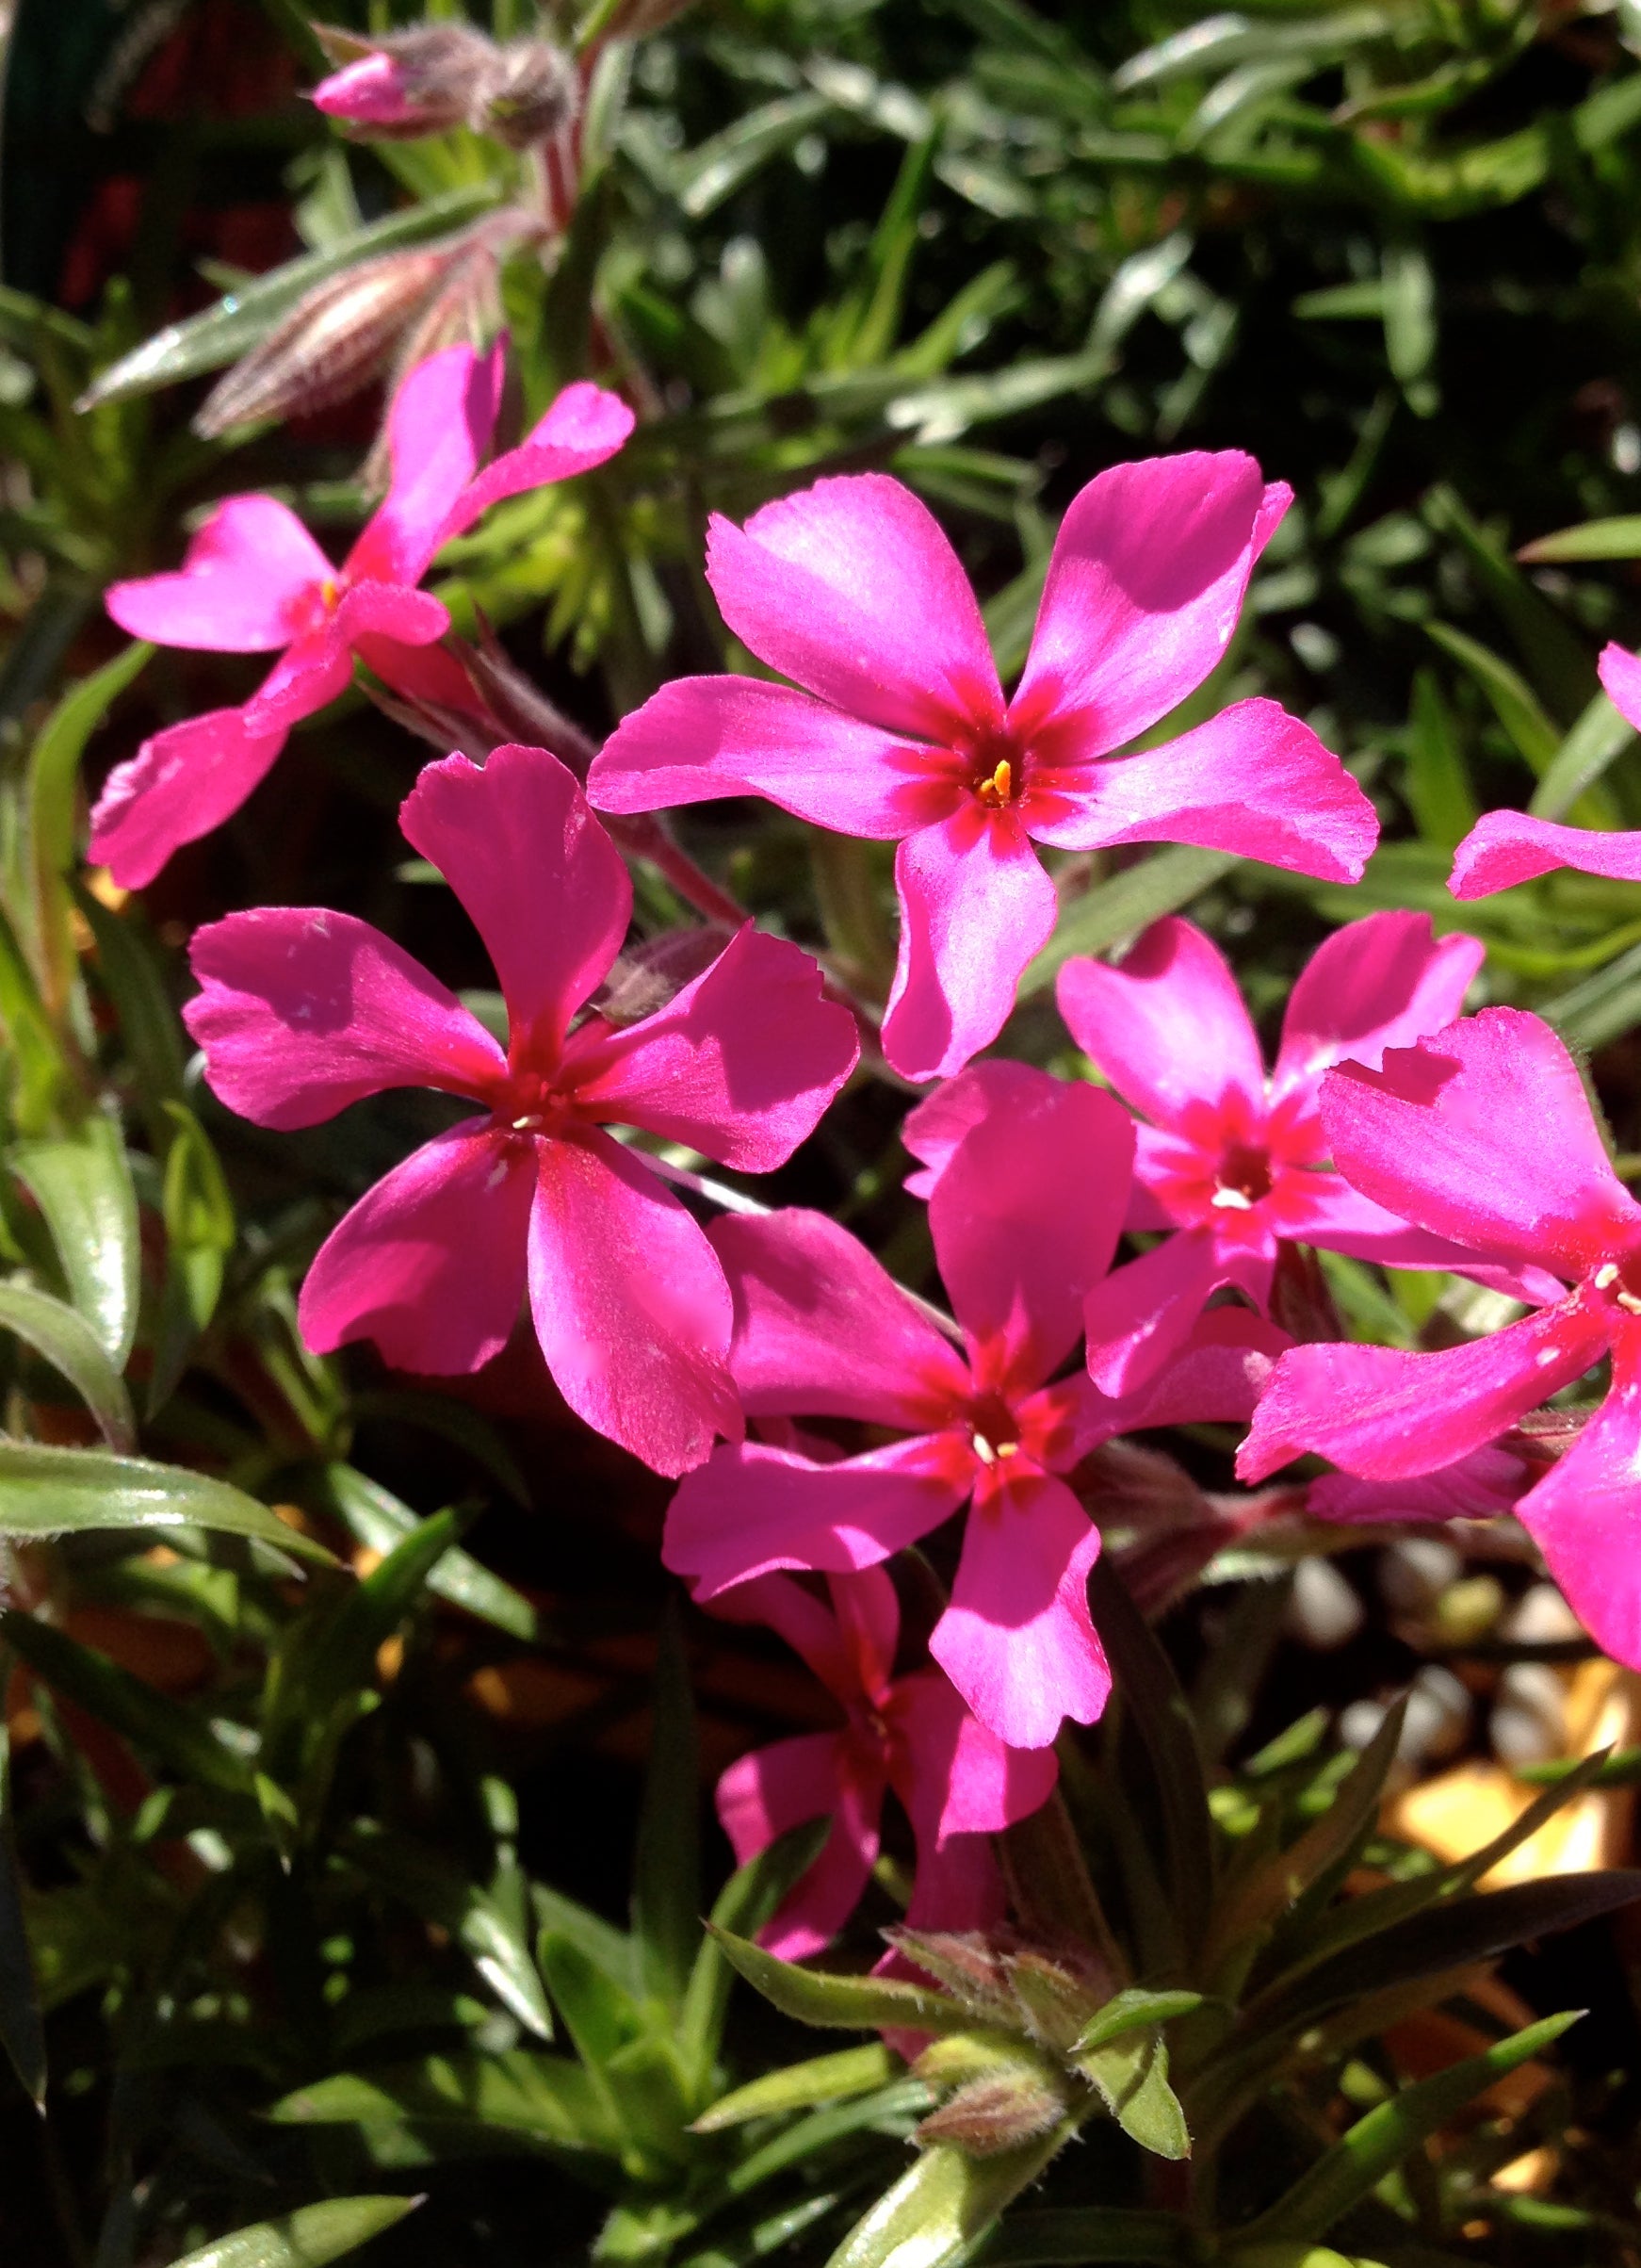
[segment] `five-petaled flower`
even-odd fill
[[[756,791],[820,827],[899,844],[900,953],[883,1032],[889,1063],[914,1080],[951,1074],[999,1034],[1024,970],[1054,928],[1057,894],[1032,844],[1080,850],[1157,840],[1203,844],[1333,880],[1357,880],[1377,836],[1369,800],[1310,729],[1265,698],[1241,701],[1169,743],[1116,758],[1205,681],[1228,646],[1252,568],[1291,499],[1284,484],[1266,485],[1251,457],[1231,451],[1178,455],[1108,469],[1072,501],[1054,547],[1032,648],[1016,693],[1005,701],[975,596],[939,525],[908,488],[884,474],[834,478],[761,509],[742,530],[720,516],[710,523],[707,573],[725,621],[756,657],[804,690],[736,676],[671,682],[620,726],[594,764],[589,792],[597,808],[625,813]]]
[[[1575,1064],[1552,1028],[1529,1013],[1497,1006],[1387,1056],[1379,1071],[1343,1065],[1323,1082],[1320,1111],[1335,1164],[1359,1190],[1411,1221],[1518,1266],[1538,1266],[1572,1290],[1489,1337],[1444,1351],[1410,1352],[1371,1346],[1302,1346],[1282,1357],[1238,1461],[1244,1478],[1260,1479],[1304,1451],[1318,1451],[1351,1475],[1386,1481],[1440,1472],[1484,1448],[1610,1353],[1613,1378],[1605,1400],[1568,1451],[1515,1505],[1575,1611],[1601,1646],[1619,1660],[1641,1667],[1641,1207],[1614,1175]]]
[[[1603,831],[1554,823],[1509,808],[1484,813],[1456,848],[1449,887],[1458,900],[1480,899],[1560,868],[1612,879],[1641,881],[1641,831]],[[1612,642],[1600,656],[1599,672],[1603,688],[1627,723],[1641,731],[1641,658]]]
[[[1248,1414],[1280,1335],[1243,1310],[1206,1316],[1178,1361],[1145,1392],[1118,1403],[1100,1395],[1084,1372],[1055,1378],[1080,1341],[1085,1295],[1107,1268],[1128,1203],[1133,1129],[1118,1103],[1087,1085],[1047,1081],[1015,1113],[991,1116],[963,1137],[942,1173],[928,1208],[934,1249],[963,1339],[955,1346],[852,1235],[821,1216],[802,1210],[717,1222],[711,1232],[736,1297],[731,1368],[748,1417],[853,1418],[905,1437],[831,1462],[762,1442],[727,1444],[683,1482],[670,1509],[662,1557],[705,1597],[771,1569],[845,1571],[877,1564],[970,1505],[951,1595],[929,1649],[977,1717],[1011,1747],[1046,1747],[1066,1716],[1091,1722],[1103,1709],[1111,1680],[1085,1591],[1100,1537],[1064,1477],[1098,1444],[1131,1428]]]
[[[964,1929],[1000,1919],[1000,1885],[984,1838],[1035,1811],[1052,1793],[1058,1771],[1052,1751],[1010,1749],[975,1719],[937,1668],[894,1675],[901,1616],[892,1582],[881,1567],[828,1577],[831,1608],[789,1575],[767,1575],[714,1598],[714,1612],[774,1627],[824,1684],[845,1715],[840,1729],[788,1738],[742,1756],[723,1773],[717,1787],[717,1812],[741,1865],[782,1835],[813,1819],[832,1819],[828,1839],[763,1934],[763,1942],[781,1956],[797,1960],[821,1949],[854,1910],[876,1861],[885,1795],[892,1791],[910,1819],[918,1864],[907,1920],[914,1926]]]
[[[350,683],[355,655],[389,685],[463,710],[476,705],[460,665],[434,646],[451,626],[444,604],[416,587],[439,548],[498,500],[598,465],[618,451],[633,427],[632,414],[616,396],[581,382],[562,391],[524,442],[477,474],[497,414],[505,356],[501,342],[483,358],[462,345],[432,354],[407,376],[395,398],[389,427],[393,476],[388,494],[339,567],[333,566],[289,507],[265,495],[228,498],[192,539],[180,571],[114,584],[106,596],[109,614],[132,635],[171,646],[228,653],[281,652],[270,674],[244,706],[209,711],[158,732],[110,775],[92,816],[90,852],[126,888],[149,883],[180,845],[212,831],[238,808],[274,763],[293,725],[324,707]]]
[[[427,766],[401,811],[405,838],[445,874],[488,947],[507,1005],[511,1041],[505,1052],[451,992],[382,934],[350,915],[302,908],[241,911],[195,933],[191,960],[203,988],[184,1012],[218,1096],[255,1123],[284,1130],[316,1124],[361,1098],[396,1086],[431,1086],[483,1106],[405,1159],[353,1207],[321,1248],[302,1287],[299,1321],[316,1352],[367,1336],[395,1365],[445,1375],[477,1369],[508,1340],[526,1288],[545,1361],[566,1400],[593,1427],[674,1476],[707,1455],[715,1432],[740,1434],[741,1415],[726,1366],[733,1310],[723,1270],[703,1231],[641,1154],[604,1131],[612,1123],[639,1128],[747,1171],[772,1170],[807,1136],[854,1066],[858,1037],[850,1011],[821,999],[820,971],[799,948],[747,927],[660,1011],[623,1030],[594,1013],[570,1025],[614,962],[628,926],[632,888],[624,863],[568,771],[544,750],[507,745],[479,769],[457,755]]]

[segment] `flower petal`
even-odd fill
[[[575,1085],[578,1108],[595,1117],[630,1124],[687,1144],[726,1166],[762,1173],[782,1165],[810,1134],[853,1070],[859,1053],[857,1023],[848,1007],[823,999],[821,971],[801,948],[759,932],[748,922],[713,963],[656,1014],[627,1028],[588,1027],[572,1038],[564,1054],[564,1077]]]
[[[940,742],[974,727],[1000,724],[1004,709],[996,669],[973,589],[938,523],[912,491],[887,475],[869,473],[826,479],[757,511],[742,530],[717,514],[709,522],[707,573],[725,621],[760,660],[842,710],[885,730]]]
[[[861,1676],[858,1653],[839,1624],[835,1602],[838,1583],[873,1587],[865,1612],[886,1635],[885,1662],[891,1664],[899,1624],[899,1610],[892,1581],[880,1568],[834,1580],[834,1605],[830,1606],[785,1574],[770,1573],[715,1593],[707,1604],[713,1615],[743,1624],[765,1625],[775,1630],[838,1700],[846,1705],[861,1698],[868,1689]]]
[[[400,827],[413,847],[440,870],[475,923],[496,970],[509,1010],[511,1054],[516,1064],[528,1053],[553,1061],[570,1018],[597,986],[620,951],[631,911],[631,885],[624,863],[569,770],[543,749],[510,744],[495,749],[481,769],[457,754],[426,766],[401,809]]]
[[[930,1651],[979,1720],[1011,1747],[1040,1750],[1051,1744],[1064,1717],[1090,1723],[1100,1716],[1110,1692],[1111,1673],[1089,1614],[1086,1580],[1099,1549],[1099,1533],[1064,1483],[1019,1459],[992,1469],[970,1511],[950,1605],[930,1640]]]
[[[1580,1621],[1606,1654],[1632,1670],[1641,1669],[1641,1335],[1633,1325],[1622,1334],[1614,1350],[1613,1381],[1604,1403],[1566,1455],[1515,1507],[1517,1515],[1537,1542],[1551,1572]]]
[[[346,563],[350,579],[409,585],[418,583],[439,544],[446,522],[489,445],[497,414],[505,374],[506,342],[499,338],[483,356],[463,343],[443,349],[417,364],[398,386],[387,422],[393,476],[386,498],[361,533]]]
[[[853,1458],[821,1465],[789,1451],[752,1442],[718,1449],[705,1465],[686,1475],[669,1507],[662,1555],[665,1565],[691,1579],[701,1601],[749,1578],[781,1569],[816,1569],[836,1574],[874,1566],[943,1524],[969,1494],[977,1464],[965,1435],[922,1435]]]
[[[1336,1172],[1307,1172],[1305,1212],[1292,1211],[1283,1232],[1292,1239],[1389,1267],[1454,1272],[1532,1306],[1553,1304],[1565,1296],[1565,1283],[1543,1268],[1487,1260],[1454,1241],[1411,1226],[1354,1188]]]
[[[111,770],[91,816],[89,857],[107,866],[118,886],[138,889],[153,880],[181,845],[203,836],[230,817],[257,787],[283,750],[288,733],[284,726],[263,734],[250,730],[243,709],[211,710],[158,732],[141,744],[137,755]]]
[[[971,1128],[994,1113],[1009,1114],[1029,1108],[1054,1081],[1051,1074],[1009,1058],[997,1058],[974,1064],[939,1086],[908,1113],[901,1127],[901,1144],[927,1168],[906,1177],[903,1185],[910,1195],[929,1199],[955,1149]]]
[[[1229,1279],[1230,1269],[1210,1230],[1180,1230],[1091,1285],[1086,1296],[1087,1367],[1099,1391],[1113,1397],[1131,1394],[1156,1378],[1162,1367],[1181,1351],[1211,1293]]]
[[[481,1100],[507,1070],[501,1049],[449,990],[380,931],[350,915],[313,908],[261,908],[236,913],[194,932],[190,964],[203,990],[183,1011],[188,1033],[205,1052],[208,1082],[219,1099],[244,1118],[281,1131],[314,1125],[366,1096],[398,1086],[428,1086]]]
[[[1608,1338],[1603,1323],[1569,1302],[1531,1315],[1487,1338],[1445,1351],[1415,1352],[1359,1345],[1308,1345],[1283,1355],[1237,1460],[1237,1471],[1245,1482],[1262,1479],[1303,1452],[1314,1452],[1359,1477],[1389,1479],[1436,1472],[1489,1444],[1531,1409],[1580,1377],[1604,1351]]]
[[[529,1297],[536,1330],[548,1368],[569,1405],[592,1427],[661,1473],[675,1477],[706,1460],[716,1435],[740,1436],[741,1411],[725,1364],[734,1309],[720,1264],[701,1228],[643,1162],[595,1130],[575,1141],[540,1141],[539,1182],[529,1227]]]
[[[1641,658],[1616,643],[1610,642],[1599,657],[1598,669],[1601,683],[1609,697],[1628,723],[1641,731]]]
[[[971,798],[950,816],[906,838],[896,854],[896,880],[902,912],[898,962],[883,1028],[884,1048],[892,1068],[910,1080],[950,1076],[997,1036],[1012,1008],[1019,977],[1051,935],[1058,911],[1055,889],[1015,818],[989,813]]]
[[[1282,1038],[1272,1083],[1273,1097],[1307,1095],[1331,1065],[1346,1059],[1378,1069],[1386,1048],[1406,1046],[1452,1022],[1461,1012],[1465,993],[1487,955],[1482,941],[1459,932],[1438,940],[1427,914],[1383,910],[1340,928],[1324,940],[1294,983],[1284,1020]]]
[[[303,1284],[298,1311],[302,1338],[313,1352],[329,1353],[349,1340],[370,1339],[393,1367],[441,1376],[474,1372],[502,1349],[517,1319],[525,1292],[527,1242],[535,1175],[528,1148],[509,1146],[491,1134],[488,1121],[472,1119],[421,1147],[367,1192],[321,1246]]]
[[[1061,811],[1030,809],[1027,821],[1034,840],[1077,850],[1148,841],[1192,843],[1332,881],[1357,881],[1378,839],[1378,820],[1370,801],[1340,762],[1308,726],[1266,698],[1242,701],[1174,742],[1061,776],[1053,792]]]
[[[172,646],[223,652],[253,652],[279,649],[291,642],[302,607],[333,573],[332,565],[293,511],[267,496],[248,495],[227,498],[190,541],[181,571],[112,584],[105,596],[109,616],[131,635]]]
[[[996,1833],[1036,1811],[1053,1792],[1059,1771],[1053,1750],[1011,1748],[972,1714],[942,1672],[922,1670],[898,1682],[884,1714],[892,1734],[890,1782],[914,1825],[919,1844],[936,1845],[953,1835]]]
[[[719,1818],[741,1866],[792,1827],[818,1818],[832,1818],[833,1827],[819,1855],[796,1884],[759,1939],[777,1957],[796,1961],[821,1950],[848,1918],[865,1889],[879,1850],[877,1828],[885,1782],[862,1777],[840,1735],[820,1733],[786,1739],[741,1757],[721,1776],[716,1797]]]
[[[1247,1423],[1272,1375],[1276,1359],[1292,1345],[1288,1333],[1248,1309],[1227,1305],[1203,1313],[1179,1348],[1137,1389],[1118,1396],[1107,1396],[1085,1375],[1058,1381],[1029,1400],[1021,1410],[1022,1424],[1040,1460],[1058,1471],[1070,1471],[1090,1450],[1122,1433],[1197,1423]],[[1033,1438],[1040,1424],[1045,1431],[1042,1448]]]
[[[1547,822],[1518,811],[1500,809],[1484,814],[1455,849],[1449,887],[1454,897],[1464,902],[1483,898],[1553,871],[1568,869],[1612,879],[1641,880],[1641,831],[1604,832]]]
[[[839,1225],[813,1211],[790,1208],[762,1217],[725,1216],[708,1232],[735,1297],[735,1334],[729,1362],[748,1414],[853,1417],[923,1432],[946,1425],[972,1390],[967,1367],[954,1347],[930,1324],[868,1249]]]
[[[1354,1186],[1401,1218],[1470,1248],[1573,1276],[1641,1233],[1641,1208],[1614,1176],[1574,1061],[1550,1026],[1525,1011],[1491,1006],[1406,1050],[1390,1050],[1378,1072],[1347,1064],[1327,1074],[1320,1090],[1321,1116],[1333,1161]]]
[[[1341,1473],[1325,1474],[1309,1484],[1305,1508],[1313,1516],[1343,1522],[1417,1521],[1493,1517],[1511,1511],[1539,1467],[1529,1467],[1519,1456],[1496,1444],[1425,1475],[1389,1481],[1366,1480]]]
[[[980,1386],[1019,1393],[1037,1387],[1062,1363],[1082,1333],[1085,1290],[1110,1265],[1127,1210],[1134,1145],[1133,1122],[1114,1098],[1084,1084],[1048,1080],[1036,1089],[1025,1107],[986,1117],[954,1150],[930,1202],[929,1222],[941,1276],[967,1342]]]
[[[324,708],[350,687],[353,673],[351,650],[337,632],[334,615],[319,628],[298,638],[276,661],[264,682],[244,705],[245,728],[255,736],[287,732],[294,724]]]
[[[837,832],[872,840],[896,840],[950,808],[958,792],[947,777],[931,770],[932,752],[847,716],[801,692],[749,677],[723,676],[674,679],[622,721],[593,761],[589,777],[589,796],[597,809],[627,813],[755,793],[798,817]]]
[[[1158,1127],[1177,1131],[1183,1117],[1234,1089],[1250,1104],[1262,1101],[1265,1084],[1263,1054],[1235,979],[1221,953],[1198,928],[1176,916],[1151,923],[1116,967],[1080,955],[1064,962],[1056,984],[1058,1009],[1078,1045],[1132,1107]]]
[[[461,493],[440,527],[431,550],[469,527],[498,500],[540,488],[601,465],[621,449],[637,422],[631,410],[617,395],[580,380],[564,388],[520,445],[499,456]]]
[[[1239,616],[1251,569],[1292,499],[1286,484],[1266,485],[1253,458],[1234,451],[1185,453],[1109,467],[1080,491],[1068,509],[1054,546],[1030,653],[1012,711],[1019,717],[1051,718],[1062,732],[1074,733],[1077,757],[1085,759],[1117,748],[1158,721],[1201,683],[1222,658]]]

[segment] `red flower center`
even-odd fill
[[[969,1407],[968,1419],[973,1447],[983,1462],[989,1464],[1016,1456],[1020,1443],[1020,1429],[1014,1412],[1000,1395],[994,1393],[979,1395]]]
[[[1603,1300],[1634,1315],[1641,1315],[1641,1251],[1633,1250],[1603,1262],[1592,1274],[1589,1280],[1592,1288]]]
[[[1214,1192],[1210,1201],[1215,1209],[1225,1211],[1250,1211],[1272,1193],[1273,1178],[1269,1154],[1263,1147],[1231,1140],[1222,1150],[1216,1173]]]

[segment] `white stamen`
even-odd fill
[[[1252,1211],[1253,1201],[1244,1191],[1222,1186],[1216,1189],[1210,1200],[1211,1205],[1216,1209]]]
[[[1617,1263],[1607,1262],[1596,1272],[1593,1281],[1596,1288],[1605,1290],[1617,1280],[1619,1270]]]

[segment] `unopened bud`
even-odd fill
[[[1015,2022],[1017,2015],[1009,1987],[1005,1955],[1013,1938],[978,1933],[927,1932],[900,1925],[884,1930],[883,1936],[901,1954],[953,1994],[977,2015]]]
[[[1024,2068],[975,2080],[960,2089],[916,2128],[915,2138],[921,2146],[947,2142],[972,2156],[987,2156],[1009,2150],[1047,2133],[1066,2113],[1066,2092],[1045,2072]]]
[[[369,137],[399,139],[441,133],[463,124],[517,150],[550,138],[575,115],[580,85],[572,61],[562,51],[542,41],[528,40],[498,45],[469,25],[435,23],[368,39],[333,27],[315,27],[326,54],[342,67],[314,89],[312,100],[326,114]]]

